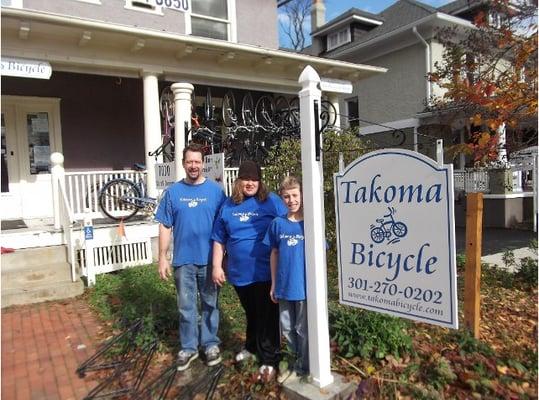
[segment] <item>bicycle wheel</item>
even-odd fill
[[[104,214],[108,217],[114,220],[127,220],[136,214],[140,208],[137,203],[137,201],[141,196],[139,190],[133,182],[129,180],[120,178],[109,181],[104,186],[99,195],[99,204]]]
[[[395,223],[392,228],[392,232],[398,237],[403,237],[406,235],[407,231],[407,227],[404,223],[400,222],[395,222]]]
[[[212,103],[211,90],[208,86],[205,99],[204,108],[204,115],[205,121],[208,121],[213,120],[214,112],[214,107]]]
[[[244,125],[248,126],[254,124],[254,120],[253,116],[254,110],[253,98],[249,92],[247,92],[244,96],[242,102],[242,117]]]
[[[273,126],[274,122],[273,123],[275,107],[273,101],[270,97],[266,96],[261,96],[258,100],[255,107],[255,119],[257,124],[264,126]]]
[[[291,127],[295,129],[300,127],[300,115],[299,98],[295,97],[291,99],[290,103],[288,119],[291,126]]]
[[[223,123],[226,127],[230,127],[237,124],[237,117],[235,113],[236,106],[235,103],[235,99],[233,94],[230,90],[229,92],[227,92],[223,98],[222,107],[222,115]]]
[[[385,234],[382,228],[378,227],[376,227],[371,230],[371,234],[370,235],[372,240],[376,243],[382,243],[385,237]]]
[[[321,124],[321,130],[323,131],[327,128],[334,127],[337,117],[337,113],[334,105],[330,101],[323,100],[321,103],[321,110],[320,114]]]
[[[173,118],[174,114],[174,96],[170,86],[166,86],[162,91],[160,95],[159,106],[160,104],[160,111],[162,116],[168,119]]]

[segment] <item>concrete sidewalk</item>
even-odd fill
[[[2,309],[1,355],[2,369],[2,380],[1,387],[2,399],[13,400],[73,400],[82,398],[98,383],[88,378],[80,379],[75,372],[78,365],[95,353],[96,346],[102,341],[101,334],[103,330],[93,313],[82,298],[13,307]]]

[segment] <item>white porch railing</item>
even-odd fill
[[[454,190],[459,191],[465,191],[466,193],[473,192],[478,192],[489,193],[489,176],[487,170],[454,170]]]
[[[234,182],[238,175],[238,172],[239,168],[235,167],[237,168],[225,168],[224,175],[224,186],[225,194],[229,197],[232,193],[233,186]]]
[[[123,170],[115,171],[96,171],[74,172],[65,172],[65,178],[67,195],[76,219],[83,220],[87,209],[89,209],[89,216],[92,218],[104,218],[99,205],[99,193],[104,184],[113,179],[122,178],[137,182],[141,179],[146,179],[146,175],[145,171]]]

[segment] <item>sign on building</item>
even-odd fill
[[[161,7],[172,9],[177,11],[191,13],[191,0],[147,0],[147,2]]]
[[[204,160],[205,166],[203,172],[204,172],[204,176],[215,181],[224,189],[224,169],[225,171],[224,162],[224,153],[217,153],[213,154],[204,156]]]
[[[340,303],[446,327],[458,328],[453,192],[453,174],[452,165],[441,166],[431,159],[419,153],[401,149],[386,149],[369,153],[355,160],[341,173],[334,176]]]
[[[224,188],[224,183],[223,179],[224,175],[224,153],[218,153],[204,156],[204,162],[203,175],[207,178],[215,181]],[[159,190],[163,190],[176,181],[175,170],[175,162],[171,162],[167,163],[158,163],[155,165],[156,179],[156,188]]]
[[[1,56],[1,75],[7,76],[42,79],[50,79],[52,72],[52,68],[50,64],[45,61],[25,59]]]

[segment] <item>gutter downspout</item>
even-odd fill
[[[430,45],[425,40],[419,33],[416,26],[412,27],[412,31],[415,35],[425,47],[425,56],[426,70],[426,74],[429,74],[431,71],[431,52]],[[426,98],[427,104],[430,104],[430,100],[432,91],[432,86],[431,88],[432,83],[427,78],[426,85]]]

